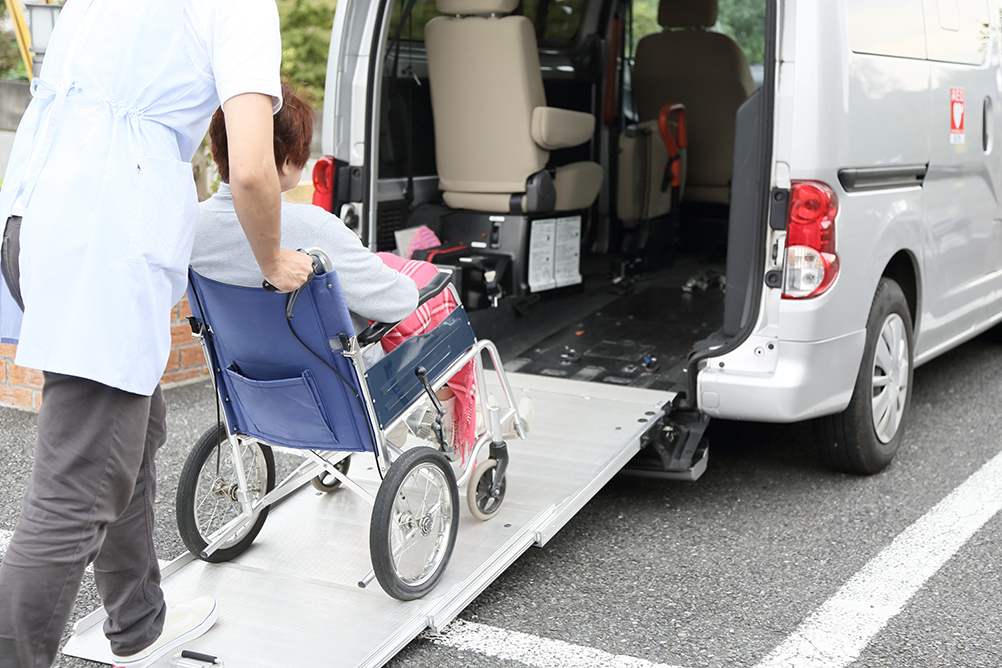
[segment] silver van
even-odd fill
[[[811,419],[822,459],[842,472],[875,474],[891,463],[907,420],[914,368],[996,324],[1002,316],[1002,162],[995,146],[1001,90],[999,9],[992,0],[721,0],[555,0],[340,0],[335,16],[326,82],[321,161],[314,172],[315,202],[336,213],[374,250],[397,250],[452,267],[475,329],[500,344],[509,371],[670,392],[674,398],[633,468],[678,474],[705,466],[704,426],[709,418],[787,423]],[[438,242],[411,248],[411,232],[424,225]]]

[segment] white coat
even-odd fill
[[[171,348],[170,309],[184,294],[188,261],[199,213],[190,162],[205,134],[211,114],[224,101],[237,94],[252,92],[273,95],[276,111],[281,103],[279,72],[281,49],[277,9],[273,0],[73,0],[66,4],[54,29],[41,76],[31,83],[33,99],[20,124],[0,195],[0,225],[11,215],[21,215],[20,285],[25,306],[16,361],[23,366],[86,378],[136,394],[151,395],[162,374]],[[17,309],[4,287],[0,293],[0,331],[5,342],[17,339]]]

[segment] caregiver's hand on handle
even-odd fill
[[[292,292],[300,287],[314,276],[314,267],[312,258],[304,252],[285,249],[279,249],[278,263],[274,269],[267,270],[262,266],[262,273],[265,279],[263,287],[267,290],[275,292]]]

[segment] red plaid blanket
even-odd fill
[[[448,381],[447,385],[456,395],[455,409],[453,413],[453,446],[461,453],[463,462],[476,443],[475,369],[472,360]],[[390,352],[407,338],[429,332],[449,315],[458,305],[448,289],[419,307],[415,312],[382,338],[381,342],[385,351]],[[425,285],[439,272],[433,264],[417,260],[406,260],[390,253],[377,253],[384,264],[413,279],[419,289]]]

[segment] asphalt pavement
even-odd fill
[[[916,370],[911,418],[900,453],[885,473],[865,478],[834,473],[823,467],[808,446],[809,427],[713,422],[709,468],[700,480],[691,484],[617,476],[546,546],[528,551],[464,610],[443,638],[425,636],[411,643],[389,665],[394,667],[539,666],[634,665],[755,667],[911,527],[1002,450],[1002,331],[993,330]],[[881,613],[889,620],[850,664],[793,662],[787,665],[920,666],[1002,666],[1002,518],[994,514],[897,610],[854,610],[845,619]],[[174,488],[188,447],[216,419],[210,388],[205,382],[168,390],[170,440],[158,457],[157,549],[165,560],[183,551],[173,519]],[[0,408],[0,548],[13,527],[29,472],[34,415]],[[463,629],[485,639],[489,631],[514,632],[509,638],[536,640],[533,649],[514,658],[488,646],[455,642]],[[99,605],[89,575],[76,602],[74,620]],[[332,666],[337,666],[337,629],[317,640],[331,645]],[[61,657],[57,666],[94,666],[98,664]],[[919,566],[905,558],[900,570]]]

